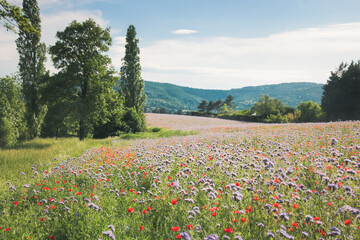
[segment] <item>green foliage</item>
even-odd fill
[[[326,114],[326,119],[335,121],[340,119],[343,120],[359,120],[360,118],[360,61],[356,62],[352,62],[349,64],[341,63],[339,67],[335,72],[331,72],[331,76],[329,78],[327,82],[323,87],[323,93],[321,102],[321,106],[323,110]]]
[[[300,103],[297,107],[300,111],[300,115],[298,119],[299,122],[318,122],[323,120],[323,113],[319,104],[315,103],[311,101],[307,101],[309,102],[304,102]]]
[[[121,72],[120,93],[124,98],[124,103],[125,107],[130,108],[134,108],[139,115],[144,112],[144,110],[146,103],[146,96],[144,90],[144,82],[141,76],[140,56],[139,58],[140,50],[138,44],[139,41],[136,37],[136,31],[134,26],[130,25],[127,30],[125,50],[125,55],[123,59],[123,64],[121,68]]]
[[[199,104],[197,108],[199,111],[200,112],[205,113],[206,109],[207,111],[208,102],[206,100],[202,100],[200,104]]]
[[[271,99],[269,95],[265,95],[261,97],[257,103],[255,103],[251,110],[256,113],[256,115],[261,117],[264,118],[269,118],[271,114],[272,115],[278,115],[278,113],[282,112],[285,107],[284,103],[280,100],[275,98]]]
[[[46,60],[45,53],[46,55],[46,47],[44,43],[40,43],[41,33],[41,28],[40,11],[36,0],[23,0],[23,16],[28,19],[31,25],[37,32],[28,31],[20,29],[19,36],[16,41],[17,49],[19,53],[19,70],[22,81],[24,98],[26,106],[26,120],[29,139],[37,138],[40,134],[41,126],[47,111],[47,107],[41,103],[41,90],[43,87],[46,74],[44,64]]]
[[[122,122],[121,131],[127,133],[135,133],[144,131],[146,127],[143,120],[145,117],[144,113],[141,113],[144,115],[140,115],[140,114],[136,112],[135,108],[127,108],[124,115],[122,119]]]
[[[276,114],[271,114],[268,116],[267,117],[264,121],[264,122],[271,123],[288,123],[288,121],[287,117],[283,115],[280,112],[275,115]]]
[[[188,110],[197,110],[199,103],[203,100],[209,101],[219,99],[226,99],[227,95],[232,95],[237,106],[235,110],[249,109],[257,102],[259,98],[265,94],[267,94],[284,102],[287,106],[296,107],[301,102],[312,101],[317,103],[321,103],[322,88],[322,84],[310,83],[288,83],[250,87],[246,87],[238,89],[224,90],[214,90],[198,89],[178,86],[173,84],[145,81],[145,92],[147,96],[147,108],[163,107],[171,111],[174,111],[179,109]]]
[[[114,97],[114,92],[113,88],[116,84],[116,80],[114,76],[115,71],[110,67],[111,59],[107,56],[103,54],[108,51],[112,41],[110,34],[110,29],[102,29],[93,19],[89,19],[82,23],[74,21],[63,31],[59,31],[56,36],[58,40],[55,45],[50,47],[50,51],[55,67],[61,71],[55,76],[55,81],[49,85],[60,86],[62,87],[55,89],[62,98],[54,102],[55,105],[60,103],[71,107],[67,116],[75,123],[79,125],[78,130],[78,135],[81,140],[92,135],[93,125],[99,123],[104,123],[108,122],[111,115],[110,109],[108,105]]]
[[[228,95],[226,98],[224,103],[227,105],[228,109],[236,110],[234,109],[236,109],[236,105],[234,101],[234,97],[232,95]]]
[[[195,135],[199,133],[195,131],[170,130],[164,130],[162,129],[158,130],[158,128],[153,128],[155,129],[148,129],[150,130],[143,132],[133,133],[123,134],[119,136],[121,137],[119,138],[128,140],[133,139],[147,139],[166,138],[176,136],[182,136]]]
[[[221,114],[225,114],[229,113],[229,111],[227,107],[227,105],[228,104],[224,103],[221,108],[220,113]]]
[[[111,91],[111,95],[110,93],[108,97],[107,105],[109,116],[107,120],[107,121],[99,123],[94,126],[93,137],[96,138],[106,138],[110,136],[118,136],[123,130],[125,123],[123,122],[124,114],[123,103],[118,94],[117,94],[113,91]]]
[[[30,32],[37,32],[38,30],[33,27],[30,22],[22,13],[22,11],[20,7],[11,4],[6,0],[0,0],[0,20],[5,20],[4,25],[5,28],[14,32],[16,32],[15,27],[18,27],[20,30]]]
[[[26,127],[24,123],[24,119],[25,107],[23,102],[21,99],[21,89],[20,85],[15,82],[15,78],[11,77],[6,77],[4,78],[0,78],[0,147],[9,147],[14,145],[19,141],[24,139],[26,135]]]

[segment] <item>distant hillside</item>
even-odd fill
[[[322,89],[323,84],[301,82],[297,83],[286,83],[270,85],[266,85],[251,87],[246,87],[238,89],[224,90],[213,90],[199,89],[179,86],[174,84],[145,81],[145,92],[147,96],[147,108],[159,108],[163,107],[169,110],[196,110],[200,102],[204,99],[208,101],[212,100],[215,101],[219,99],[225,100],[226,97],[231,94],[234,98],[237,105],[237,109],[241,110],[246,108],[250,109],[253,104],[257,102],[259,98],[265,94],[267,94],[272,98],[277,98],[281,100],[288,106],[295,107],[301,102],[309,101],[311,100],[320,104],[323,90]]]

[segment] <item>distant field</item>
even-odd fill
[[[146,113],[146,121],[148,126],[155,127],[159,127],[167,129],[193,130],[198,130],[207,131],[212,129],[231,128],[247,127],[252,126],[258,126],[262,124],[258,123],[254,123],[242,122],[230,120],[226,120],[217,118],[201,117],[180,115],[170,114],[162,114]]]
[[[359,186],[360,170],[360,122],[345,122],[294,124],[254,124],[215,119],[183,116],[146,114],[149,125],[172,129],[197,130],[199,135],[165,137],[127,140],[112,139],[101,146],[96,146],[75,157],[71,152],[69,157],[63,156],[52,163],[41,166],[18,165],[18,172],[23,171],[25,175],[19,174],[10,180],[1,196],[0,239],[188,239],[197,240],[230,239],[257,240],[280,239],[360,239],[360,190]],[[39,148],[46,147],[40,144]]]

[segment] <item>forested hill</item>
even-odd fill
[[[267,94],[272,98],[277,98],[281,100],[288,106],[295,107],[301,102],[312,101],[321,104],[322,88],[323,84],[301,82],[297,83],[286,83],[270,85],[266,85],[251,87],[246,87],[238,89],[224,90],[213,90],[199,89],[179,86],[174,84],[145,81],[145,92],[147,96],[147,108],[165,108],[168,110],[196,110],[200,102],[204,99],[208,101],[212,100],[215,101],[219,99],[224,100],[228,95],[232,95],[237,105],[237,109],[241,110],[246,108],[250,109],[259,98],[265,94]]]

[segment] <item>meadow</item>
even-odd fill
[[[199,134],[186,136],[168,136],[126,140],[118,138],[103,140],[86,149],[78,148],[78,152],[62,152],[60,157],[46,156],[46,164],[37,163],[37,159],[32,159],[32,166],[19,164],[0,193],[0,210],[2,214],[0,221],[0,239],[201,239],[213,240],[222,239],[360,239],[360,193],[359,189],[360,163],[360,122],[342,122],[295,124],[248,124],[223,120],[178,116],[173,118],[165,115],[147,115],[147,121],[152,126],[190,131],[196,130]],[[1,165],[4,172],[7,165]]]

